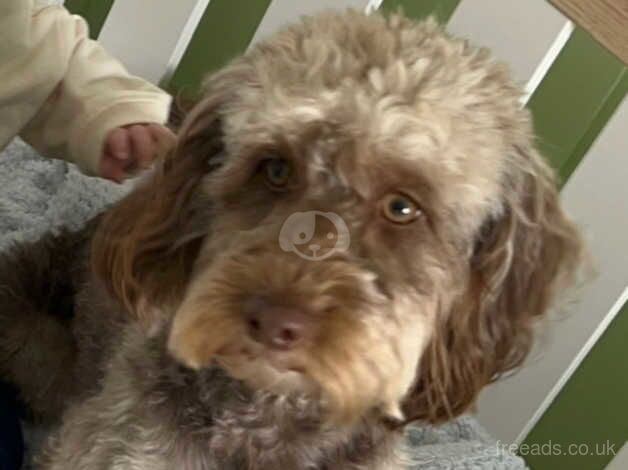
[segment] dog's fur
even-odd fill
[[[178,146],[136,190],[81,233],[49,237],[4,256],[0,266],[0,373],[17,385],[37,416],[54,419],[63,413],[63,423],[40,459],[44,469],[371,469],[398,468],[394,450],[399,426],[416,418],[436,423],[467,411],[485,385],[521,364],[531,345],[534,323],[545,314],[556,293],[570,283],[583,251],[577,232],[560,208],[553,174],[534,148],[530,120],[505,67],[492,61],[488,53],[448,36],[434,23],[350,12],[321,14],[284,29],[208,79],[202,99],[183,123]],[[344,219],[350,234],[349,250],[311,262],[279,248],[280,227],[291,214],[313,210],[332,212]],[[269,349],[248,336],[244,312],[251,307],[292,309],[308,316],[317,333],[289,351]],[[415,201],[421,212],[407,224],[394,224],[383,215],[382,200],[397,192]],[[288,184],[279,188],[265,184],[264,161],[280,158],[293,166]],[[330,250],[327,227],[317,227],[312,240]]]

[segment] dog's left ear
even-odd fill
[[[153,171],[130,194],[104,214],[94,235],[91,248],[91,265],[94,272],[113,296],[121,302],[129,313],[149,324],[154,311],[181,295],[186,285],[206,230],[204,212],[208,201],[198,201],[198,187],[203,177],[217,165],[216,161],[223,151],[220,109],[225,94],[211,91],[191,112],[182,125],[179,135],[179,144],[175,150],[157,163]]]
[[[421,360],[415,385],[407,397],[403,407],[407,418],[440,422],[464,412],[474,403],[481,389],[504,373],[520,366],[531,348],[535,321],[546,313],[556,294],[572,282],[582,260],[583,248],[579,234],[560,206],[553,172],[532,146],[525,143],[514,148],[508,165],[511,171],[503,179],[503,209],[500,215],[486,221],[476,240],[475,249],[469,262],[467,288],[449,312],[440,312],[434,335]]]

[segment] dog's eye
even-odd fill
[[[396,193],[385,195],[382,201],[382,212],[385,218],[394,223],[399,224],[407,224],[412,222],[418,218],[421,214],[421,211],[417,204],[410,198],[402,194]]]
[[[275,158],[266,160],[263,164],[263,169],[267,182],[274,188],[284,188],[288,183],[292,174],[292,167],[286,160]]]

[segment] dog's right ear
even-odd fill
[[[502,214],[487,219],[475,242],[474,252],[469,260],[469,276],[465,290],[449,313],[440,317],[434,335],[423,356],[416,384],[403,407],[408,419],[422,419],[435,423],[445,421],[464,412],[474,404],[483,387],[521,366],[532,346],[535,326],[546,313],[557,295],[576,281],[586,257],[586,251],[577,228],[569,219],[561,207],[553,172],[528,140],[523,144],[514,146],[510,159],[510,171],[504,178],[504,198]]]
[[[216,161],[223,152],[223,144],[220,114],[224,93],[210,93],[204,100],[197,104],[182,124],[176,149],[156,163],[154,170],[126,197],[104,214],[94,235],[91,248],[91,265],[94,272],[111,294],[133,315],[150,324],[152,311],[180,298],[186,285],[206,230],[207,219],[201,212],[200,202],[196,196],[201,179],[216,166]]]

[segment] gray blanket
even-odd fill
[[[0,156],[0,250],[6,249],[9,244],[17,241],[35,239],[44,232],[61,228],[78,228],[85,220],[101,211],[106,205],[119,198],[129,189],[100,180],[83,176],[75,168],[60,161],[48,161],[42,159],[22,141],[14,141]],[[465,416],[439,427],[416,425],[407,431],[411,460],[408,464],[409,469],[434,470],[452,469],[477,470],[491,469],[504,470],[519,470],[527,468],[522,460],[499,447],[496,441],[487,434],[473,417]]]

